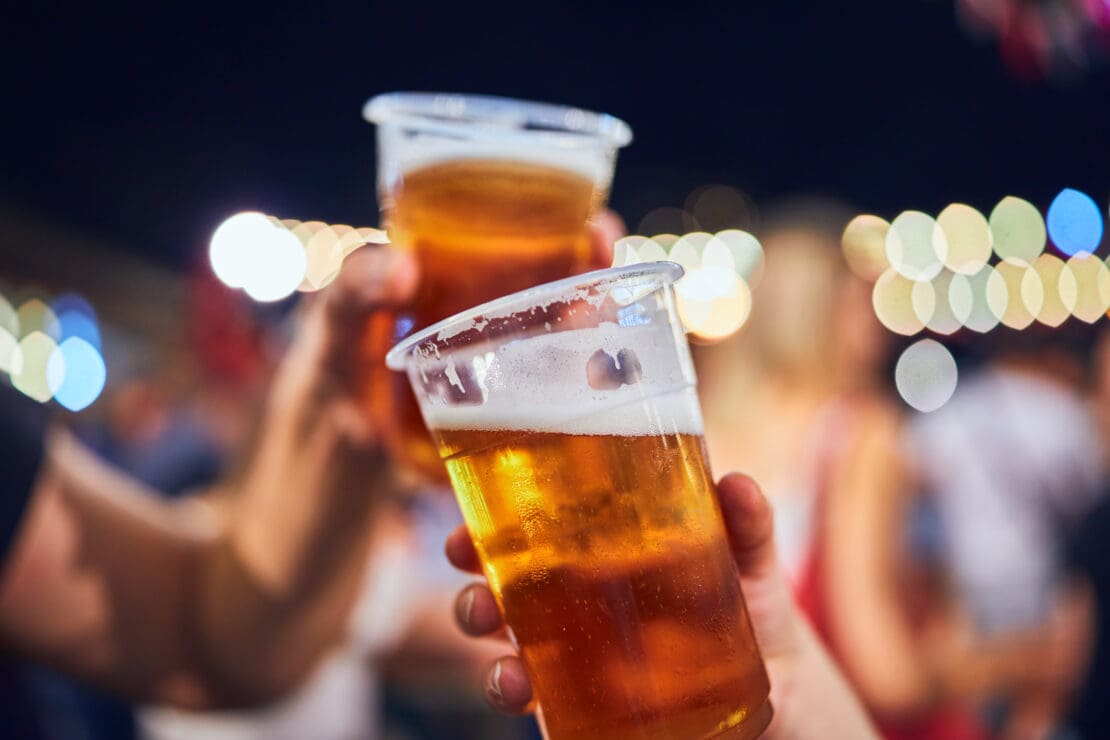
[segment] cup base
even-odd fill
[[[769,697],[757,708],[739,725],[719,732],[704,736],[701,740],[755,740],[767,729],[773,717],[773,710]]]

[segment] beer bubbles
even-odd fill
[[[243,289],[252,299],[261,302],[274,302],[288,297],[297,291],[310,292],[324,288],[338,276],[343,260],[359,247],[368,244],[383,244],[389,241],[382,230],[365,227],[356,228],[348,225],[331,225],[321,221],[301,221],[293,219],[280,219],[255,212],[243,212],[229,217],[214,232],[209,245],[209,257],[214,273],[227,287]]]

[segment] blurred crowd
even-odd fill
[[[725,342],[694,348],[713,470],[743,470],[761,483],[775,510],[776,539],[797,600],[887,738],[1110,737],[1110,722],[1098,699],[1110,695],[1107,632],[1110,501],[1106,496],[1110,443],[1110,334],[1101,323],[991,335],[953,344],[962,369],[958,390],[948,403],[930,415],[911,412],[898,402],[889,378],[897,341],[874,318],[870,285],[855,276],[843,261],[838,239],[849,214],[829,203],[804,203],[767,213],[760,236],[767,256],[745,327]],[[157,706],[132,707],[42,668],[29,669],[34,703],[48,738],[469,738],[520,740],[539,736],[531,720],[498,716],[483,706],[477,675],[500,649],[462,636],[452,622],[453,595],[468,578],[452,571],[442,556],[444,538],[460,521],[448,490],[397,488],[378,514],[342,643],[291,692],[259,709],[198,712]],[[163,347],[130,346],[130,355],[147,358],[110,377],[103,399],[71,423],[77,437],[102,458],[165,497],[196,499],[215,509],[233,507],[245,457],[257,446],[268,387],[299,316],[296,311],[261,310],[199,269],[187,280],[185,319]]]

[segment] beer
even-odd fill
[[[413,306],[400,314],[375,317],[368,326],[362,349],[369,372],[365,398],[370,414],[384,434],[392,455],[427,477],[443,479],[444,472],[405,377],[385,369],[381,361],[387,350],[404,336],[466,308],[509,293],[583,271],[589,265],[590,247],[585,222],[604,200],[605,192],[588,177],[556,166],[505,159],[461,158],[408,170],[382,200],[386,226],[393,243],[415,254],[421,266],[421,284]]]
[[[550,739],[636,739],[753,738],[769,723],[768,684],[747,616],[708,469],[693,388],[549,427],[541,417],[522,425],[519,413],[502,425],[487,412],[467,424],[467,409],[430,421],[489,581],[526,664]]]

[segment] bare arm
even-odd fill
[[[908,620],[901,590],[907,486],[897,447],[898,421],[894,412],[878,405],[865,408],[844,456],[832,472],[826,503],[826,587],[829,594],[830,627],[847,675],[852,678],[866,704],[879,714],[902,714],[916,712],[934,702],[934,681]]]
[[[10,649],[140,701],[163,701],[190,708],[252,703],[274,697],[294,685],[342,635],[367,554],[370,527],[385,472],[372,432],[355,406],[354,380],[357,334],[369,309],[405,299],[416,283],[412,263],[382,249],[352,256],[338,282],[307,312],[306,323],[278,372],[262,438],[232,505],[218,515],[197,502],[166,504],[154,499],[127,478],[97,462],[63,431],[54,435],[28,511],[0,582],[0,640]]]

